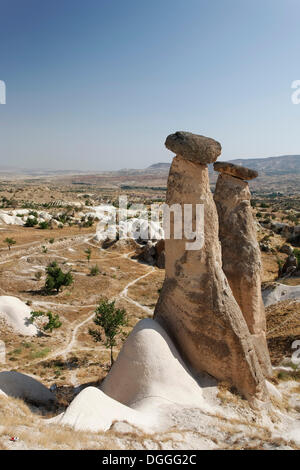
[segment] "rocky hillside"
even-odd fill
[[[265,175],[270,176],[290,174],[300,174],[300,155],[286,155],[282,156],[275,157],[257,158],[249,158],[237,159],[229,160],[229,162],[239,165],[245,166],[258,171],[260,175]],[[146,169],[153,171],[168,171],[170,167],[170,163],[158,163],[150,166]],[[209,171],[213,172],[213,167],[211,166]]]
[[[284,155],[284,156],[261,158],[243,159],[239,159],[231,160],[231,162],[239,165],[243,165],[251,168],[256,170],[261,174],[270,175],[268,176],[283,174],[300,174],[300,155]]]

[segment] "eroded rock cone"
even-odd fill
[[[272,377],[272,369],[266,339],[266,317],[261,292],[261,256],[256,234],[255,222],[252,215],[250,201],[251,196],[248,183],[242,179],[242,175],[250,175],[252,171],[246,168],[240,171],[240,167],[234,168],[230,165],[230,174],[221,173],[218,178],[214,195],[214,199],[217,207],[219,219],[219,237],[221,242],[223,270],[229,283],[234,296],[243,314],[252,337],[263,373],[267,377]],[[230,176],[237,173],[238,177]]]
[[[234,297],[222,269],[221,249],[218,237],[218,215],[209,186],[208,169],[206,164],[217,158],[221,151],[220,144],[202,136],[192,137],[192,143],[185,148],[180,148],[181,154],[174,158],[168,179],[167,204],[178,204],[182,207],[186,204],[204,204],[204,245],[202,249],[194,250],[186,250],[186,239],[173,239],[173,221],[171,225],[171,238],[165,240],[166,260],[166,277],[155,312],[154,317],[164,327],[176,344],[191,370],[196,373],[204,371],[220,380],[225,380],[232,384],[248,399],[255,397],[265,399],[267,395],[263,376],[246,322]],[[167,138],[166,145],[170,150],[178,152],[178,135],[182,133],[177,133]],[[193,145],[193,161],[186,157],[190,145]],[[189,136],[184,132],[184,139],[179,138],[182,147]],[[195,142],[199,143],[197,150]],[[193,217],[195,223],[195,213]]]
[[[291,275],[295,272],[297,271],[297,259],[296,257],[293,253],[289,255],[284,264],[280,270],[279,275],[281,277],[283,277]]]

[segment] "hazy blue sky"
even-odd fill
[[[7,105],[0,105],[0,164],[44,168],[96,170],[130,167],[142,168],[156,162],[171,160],[171,153],[164,148],[165,136],[177,130],[186,130],[214,137],[222,143],[224,159],[300,153],[300,106],[291,103],[291,82],[300,78],[300,53],[299,0],[12,0],[0,0],[0,79],[7,83]]]

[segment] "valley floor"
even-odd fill
[[[140,319],[152,316],[164,278],[164,270],[139,263],[131,258],[135,253],[131,245],[115,245],[105,251],[93,240],[94,231],[86,229],[73,229],[65,235],[65,230],[38,231],[34,229],[10,227],[11,235],[17,230],[19,243],[9,250],[3,247],[0,251],[0,295],[16,296],[35,310],[51,311],[59,314],[63,326],[51,334],[28,338],[17,334],[1,320],[1,338],[6,344],[6,361],[1,364],[1,371],[15,370],[32,376],[48,387],[56,383],[58,403],[54,409],[43,409],[17,399],[0,397],[0,449],[205,449],[300,448],[300,409],[299,392],[300,372],[289,364],[284,368],[274,369],[274,383],[279,393],[274,402],[274,409],[266,410],[261,417],[243,400],[223,384],[213,384],[205,388],[205,396],[209,409],[167,409],[168,427],[155,434],[148,434],[125,423],[115,423],[107,433],[76,432],[69,428],[47,423],[46,419],[55,416],[64,411],[77,393],[88,385],[99,385],[109,370],[109,353],[103,345],[94,343],[87,330],[93,326],[94,311],[100,299],[104,297],[116,300],[117,306],[125,308],[129,316],[128,334]],[[278,310],[278,304],[267,308],[269,335],[269,345],[274,366],[279,366],[288,352],[290,335],[299,336],[299,304],[288,301]],[[42,288],[45,281],[44,271],[48,263],[55,259],[64,270],[72,269],[75,283],[57,295],[44,295]],[[90,267],[98,264],[99,272],[97,276],[90,276]],[[87,260],[85,251],[87,247],[91,249],[91,261]],[[115,353],[117,355],[125,338],[118,343]],[[10,442],[10,436],[20,437],[17,442]],[[41,271],[40,280],[34,275]]]

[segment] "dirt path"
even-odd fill
[[[43,246],[45,246],[45,241],[38,241],[12,247],[10,251],[8,251],[5,249],[1,249],[0,258],[3,261],[0,261],[0,265],[5,264],[9,262],[14,260],[17,255],[19,259],[23,259],[34,254],[36,250],[42,249]],[[54,250],[56,243],[57,245],[66,244],[69,242],[74,242],[71,246],[76,246],[82,244],[87,243],[93,238],[94,234],[86,234],[84,235],[74,235],[63,237],[63,240],[58,240],[51,244],[51,249],[48,245],[48,252],[51,252],[55,254],[61,251],[66,249],[66,246],[61,247]],[[23,247],[27,247],[27,250],[18,250]],[[5,255],[5,260],[2,255],[3,250]],[[30,251],[31,247],[34,249]],[[29,252],[27,251],[29,246]]]
[[[74,348],[76,346],[78,331],[85,325],[92,320],[95,314],[95,309],[98,304],[93,304],[77,306],[72,304],[65,304],[43,301],[36,301],[35,303],[46,307],[50,306],[73,308],[93,308],[93,310],[89,312],[87,317],[83,320],[71,327],[71,329],[66,339],[67,343],[64,347],[51,353],[47,356],[47,360],[60,356],[66,357]],[[129,297],[128,292],[129,288],[155,271],[155,267],[151,267],[145,274],[139,276],[133,280],[131,280],[119,294],[115,296],[115,299],[123,299],[133,304],[137,307],[150,315],[154,314],[152,310]],[[79,246],[84,244],[88,244],[104,252],[110,259],[125,258],[136,264],[138,262],[129,257],[136,252],[125,253],[119,254],[108,252],[100,247],[98,247],[89,242],[93,235],[89,236],[85,235],[76,240],[76,242],[71,246]],[[32,366],[33,364],[38,363],[41,359],[36,359],[22,365],[22,367]],[[76,372],[71,372],[71,382],[73,386],[76,386]],[[57,253],[62,250],[66,250],[65,246],[54,251],[53,246],[50,251],[58,256]],[[42,243],[35,248],[38,249],[44,245]],[[9,259],[1,263],[0,264],[8,263]],[[21,368],[21,366],[13,368],[16,370]],[[21,258],[26,258],[26,253],[25,255]],[[74,236],[69,239],[75,239]],[[30,253],[31,257],[34,253]],[[149,267],[145,265],[145,269]]]
[[[140,276],[134,280],[128,283],[121,293],[118,296],[118,298],[123,298],[127,301],[133,304],[144,311],[149,315],[153,315],[153,310],[152,310],[136,301],[132,299],[128,296],[128,289],[135,284],[140,281],[140,280],[145,278],[155,271],[155,267],[153,267],[145,274]],[[131,260],[134,261],[136,260]]]

